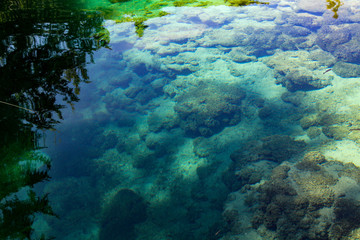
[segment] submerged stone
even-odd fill
[[[313,151],[306,154],[299,164],[284,163],[274,169],[270,178],[266,179],[262,184],[257,186],[253,185],[230,194],[233,198],[227,203],[223,213],[234,235],[237,229],[233,226],[241,226],[243,219],[239,211],[235,211],[243,198],[250,199],[245,201],[257,202],[252,220],[252,226],[263,236],[272,236],[272,239],[307,239],[311,240],[356,239],[351,237],[360,226],[358,220],[360,216],[360,206],[358,200],[358,191],[359,187],[358,176],[359,168],[347,165],[337,161],[328,161],[318,152]],[[227,217],[232,213],[231,218]]]
[[[326,62],[321,59],[315,59],[311,52],[305,51],[289,51],[287,52],[281,52],[274,54],[274,55],[263,60],[268,67],[274,68],[275,72],[276,83],[281,85],[287,88],[290,92],[301,91],[306,91],[320,89],[325,87],[331,84],[332,77],[322,73],[324,68],[329,66],[326,65],[329,64],[330,60]]]
[[[332,69],[336,74],[344,78],[347,78],[360,77],[360,65],[356,64],[341,62],[337,62]]]
[[[100,240],[131,240],[136,239],[136,235],[134,231],[135,225],[145,221],[147,217],[147,207],[143,198],[136,193],[132,190],[128,189],[122,189],[117,193],[111,201],[109,205],[106,206],[103,212],[101,222],[101,227],[99,237]]]
[[[180,123],[181,128],[185,130],[186,134],[192,137],[202,136],[209,137],[221,131],[227,126],[232,126],[238,124],[241,120],[241,103],[245,96],[245,92],[240,88],[224,84],[218,85],[214,84],[202,83],[201,85],[195,88],[191,88],[186,92],[182,94],[177,98],[177,102],[174,108],[181,118]]]

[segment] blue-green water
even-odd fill
[[[143,36],[139,38],[133,23],[118,23],[103,19],[102,13],[73,9],[37,16],[31,21],[8,20],[3,22],[0,69],[2,84],[1,104],[2,150],[0,221],[0,238],[9,239],[52,237],[59,239],[139,240],[270,239],[358,239],[360,228],[360,114],[360,54],[360,6],[354,1],[271,1],[269,5],[253,5],[239,8],[222,6],[203,8],[165,8],[171,15],[147,20]],[[28,155],[35,150],[38,155]],[[34,165],[25,165],[26,160]]]

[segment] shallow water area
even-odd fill
[[[38,214],[33,223],[33,237],[39,237],[43,234],[61,239],[134,240],[138,239],[175,240],[219,239],[223,240],[292,239],[358,239],[360,211],[360,103],[360,4],[354,1],[275,0],[266,5],[253,5],[241,7],[215,6],[204,8],[182,7],[166,7],[161,10],[171,14],[158,18],[151,18],[144,22],[148,26],[140,38],[132,22],[117,23],[113,20],[104,20],[100,28],[110,40],[83,58],[82,76],[86,81],[75,82],[74,72],[66,71],[77,91],[79,100],[71,103],[71,107],[61,110],[63,119],[50,131],[46,131],[40,145],[46,146],[41,151],[51,158],[50,180],[34,186],[38,194],[48,194],[49,203],[58,218]],[[67,104],[63,97],[58,95],[56,101]]]

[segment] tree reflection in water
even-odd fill
[[[341,5],[342,7],[343,3],[342,4],[341,0],[326,0],[328,4],[327,7],[327,9],[332,10],[334,13],[333,18],[337,19],[338,17],[338,11]]]
[[[86,69],[86,60],[95,50],[108,45],[107,37],[102,26],[103,18],[100,13],[80,10],[81,6],[76,6],[75,2],[60,0],[4,0],[0,6],[0,129],[1,133],[0,144],[0,239],[32,239],[32,225],[35,213],[54,215],[46,195],[38,196],[32,188],[35,184],[49,179],[48,172],[51,166],[51,159],[39,152],[39,147],[37,143],[39,138],[38,129],[49,129],[54,127],[62,117],[60,112],[65,106],[55,101],[60,96],[65,104],[71,104],[79,100],[80,84],[90,82]],[[45,240],[45,235],[40,238]]]

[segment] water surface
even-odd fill
[[[33,237],[53,236],[57,239],[165,239],[357,239],[360,213],[359,176],[360,159],[359,78],[360,43],[359,4],[349,1],[300,1],[270,1],[268,5],[253,5],[241,7],[215,6],[206,8],[170,7],[161,10],[171,14],[158,18],[152,18],[144,22],[147,26],[140,38],[133,22],[117,23],[112,20],[105,20],[99,11],[77,13],[74,24],[62,22],[62,38],[56,37],[41,44],[40,32],[34,39],[34,57],[49,46],[48,53],[41,62],[27,58],[29,77],[43,86],[16,90],[8,85],[8,101],[39,95],[42,100],[20,105],[38,113],[23,118],[41,128],[42,138],[36,146],[51,159],[50,180],[34,186],[38,195],[47,197],[52,210],[59,218],[46,215],[35,215]],[[10,61],[10,50],[0,68],[4,72],[10,65],[12,73],[21,67]],[[23,73],[13,79],[27,83]],[[47,84],[56,79],[62,80],[57,84]],[[54,92],[46,98],[43,92]],[[2,78],[9,79],[9,75],[2,73]],[[29,56],[24,49],[21,56]]]

